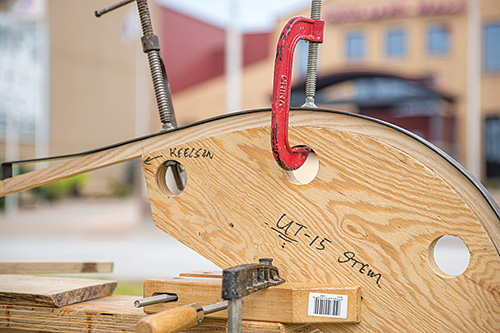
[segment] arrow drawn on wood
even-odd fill
[[[158,155],[160,156],[152,157],[147,157],[147,158],[144,162],[144,164],[149,165],[151,165],[151,163],[149,163],[156,159],[163,157],[162,155]]]

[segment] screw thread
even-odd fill
[[[306,82],[306,90],[305,88],[306,98],[304,107],[316,107],[314,100],[316,89],[316,85],[318,62],[318,44],[309,42],[308,57],[307,67]],[[312,0],[311,9],[311,19],[320,19],[321,11],[321,0]]]
[[[150,13],[148,5],[147,0],[137,0],[137,4],[143,33],[145,35],[149,34],[153,34],[153,30]]]
[[[173,123],[173,116],[170,109],[167,92],[163,75],[162,68],[158,51],[153,50],[148,52],[148,58],[152,76],[156,100],[157,102],[160,119],[162,124]]]

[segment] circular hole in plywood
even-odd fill
[[[173,160],[169,160],[160,165],[156,175],[156,180],[159,187],[162,192],[168,195],[175,196],[179,195],[185,189],[187,181],[187,176],[186,171],[183,165],[178,162]]]
[[[460,237],[450,235],[446,235],[440,237],[432,242],[429,248],[428,259],[429,257],[429,263],[432,269],[438,274],[444,277],[455,277],[460,275],[465,272],[469,265],[470,259],[470,253],[466,245]]]
[[[304,185],[309,183],[317,176],[319,169],[319,160],[317,155],[313,152],[311,152],[302,166],[296,170],[292,171],[286,171],[287,178],[293,183],[299,185]]]

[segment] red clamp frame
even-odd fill
[[[271,138],[273,155],[280,167],[286,170],[291,171],[296,170],[303,165],[311,151],[310,147],[304,146],[298,146],[290,147],[288,139],[288,128],[291,87],[291,78],[293,62],[293,56],[296,45],[302,39],[312,42],[323,43],[324,21],[302,17],[294,17],[287,23],[283,29],[278,42],[275,62],[272,104],[272,123]]]

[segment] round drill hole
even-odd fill
[[[438,274],[444,277],[455,277],[460,275],[465,272],[465,271],[469,265],[470,259],[470,253],[466,245],[461,238],[451,235],[445,235],[433,241],[429,248],[429,263],[432,269]]]
[[[309,183],[316,177],[319,170],[319,160],[317,156],[314,152],[311,152],[302,166],[296,170],[292,171],[286,171],[286,175],[291,182],[298,185],[304,185]]]
[[[183,165],[176,161],[170,160],[163,163],[159,168],[156,176],[157,178],[157,183],[160,189],[165,193],[169,195],[176,196],[180,194],[186,188],[187,178],[186,171]]]

